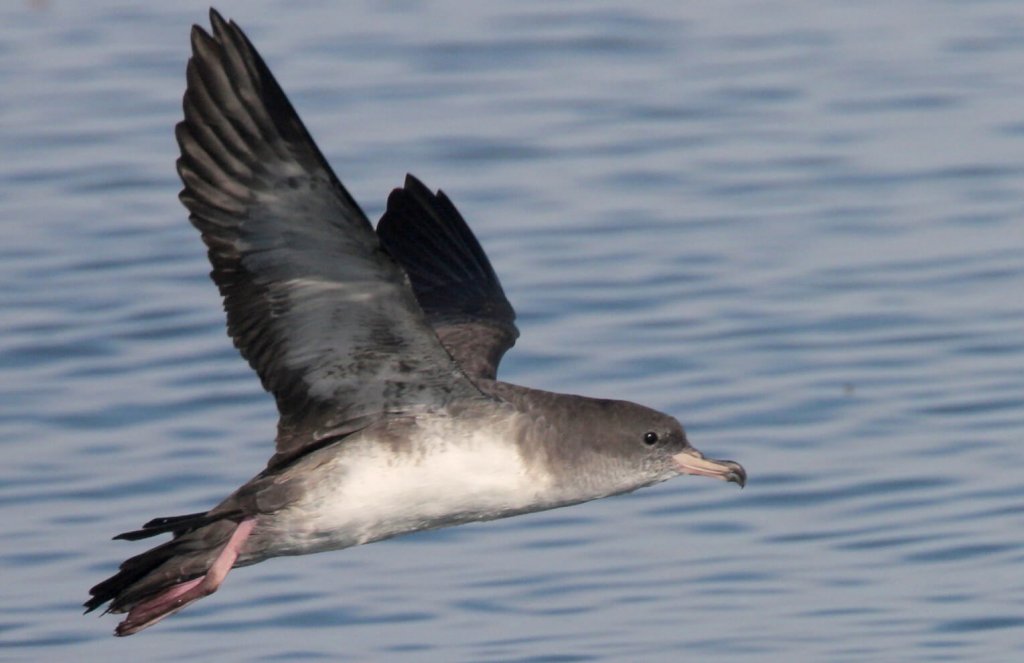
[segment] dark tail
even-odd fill
[[[203,575],[220,548],[238,524],[230,519],[239,516],[240,512],[222,512],[215,515],[205,512],[150,520],[140,529],[120,534],[113,538],[133,541],[165,533],[173,533],[175,538],[127,560],[121,564],[117,573],[90,589],[91,598],[83,604],[86,614],[111,601],[106,612],[120,613],[129,610],[134,604],[171,586]]]
[[[155,518],[144,524],[141,529],[125,532],[117,535],[112,539],[134,541],[169,532],[173,533],[176,537],[222,518],[224,515],[209,516],[209,512],[200,512],[186,515]]]

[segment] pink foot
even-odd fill
[[[188,605],[215,592],[223,581],[239,556],[242,546],[250,534],[255,523],[254,519],[246,519],[239,524],[205,575],[172,586],[154,597],[138,603],[130,610],[126,618],[116,628],[115,635],[120,636],[130,635],[142,630],[179,611]]]

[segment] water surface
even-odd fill
[[[0,435],[1,574],[0,657],[15,660],[406,660],[412,661],[827,660],[1012,660],[1024,654],[1024,445],[1024,21],[1018,3],[668,2],[227,2],[220,8],[247,28],[352,194],[374,218],[407,170],[449,193],[482,239],[517,310],[523,336],[503,364],[504,379],[554,390],[633,399],[676,414],[701,450],[743,461],[751,476],[747,490],[690,477],[615,499],[498,522],[433,532],[335,553],[273,561],[232,574],[223,591],[138,637],[112,639],[113,620],[78,615],[87,589],[143,546],[108,539],[153,517],[206,509],[261,468],[271,451],[275,408],[228,340],[202,246],[176,199],[174,124],[179,118],[190,23],[207,21],[199,3],[9,2],[0,13]]]

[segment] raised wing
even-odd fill
[[[386,250],[401,263],[410,278],[417,300],[444,346],[470,379],[494,379],[502,356],[514,343],[519,334],[514,322],[516,316],[484,251],[461,215],[443,192],[434,194],[415,177],[407,175],[404,187],[393,190],[388,200],[387,208],[377,227],[377,233]]]
[[[382,247],[368,220],[330,168],[271,73],[243,32],[211,9],[212,36],[194,26],[184,105],[185,120],[175,128],[181,151],[177,169],[185,186],[180,196],[208,248],[213,278],[223,295],[229,334],[276,400],[281,416],[275,459],[296,455],[304,446],[359,427],[380,413],[443,405],[449,398],[480,396],[444,350],[419,307],[404,271]]]

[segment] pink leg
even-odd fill
[[[213,593],[218,589],[239,556],[242,546],[252,531],[256,520],[246,519],[239,524],[205,575],[170,587],[154,597],[138,603],[130,610],[126,619],[117,626],[114,635],[127,636],[140,631],[177,612],[193,602]]]

